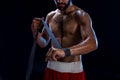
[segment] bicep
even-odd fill
[[[92,40],[95,38],[95,34],[94,30],[92,26],[92,21],[90,17],[87,13],[84,13],[81,18],[81,30],[82,38],[84,39],[88,38]]]

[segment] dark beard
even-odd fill
[[[72,0],[69,0],[67,4],[61,3],[57,3],[57,8],[60,10],[66,10],[66,8],[70,5],[70,1]],[[66,6],[62,8],[58,5],[63,4]]]

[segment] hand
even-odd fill
[[[50,60],[57,61],[57,59],[59,59],[65,57],[65,54],[63,50],[62,49],[54,48],[50,48],[47,53],[46,56],[45,62],[46,61]]]
[[[31,28],[33,35],[33,36],[37,35],[38,31],[41,27],[42,25],[42,21],[41,20],[45,18],[34,18],[32,21]]]

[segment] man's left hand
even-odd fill
[[[62,49],[54,48],[50,48],[47,53],[46,56],[45,62],[46,61],[50,60],[57,61],[57,59],[65,57],[65,54],[63,50]]]

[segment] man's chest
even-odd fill
[[[69,15],[61,16],[62,15],[58,16],[53,16],[53,17],[50,22],[49,25],[51,28],[51,29],[55,36],[59,36],[64,35],[65,36],[66,35],[73,34],[77,33],[75,32],[78,31],[78,25],[74,17]]]

